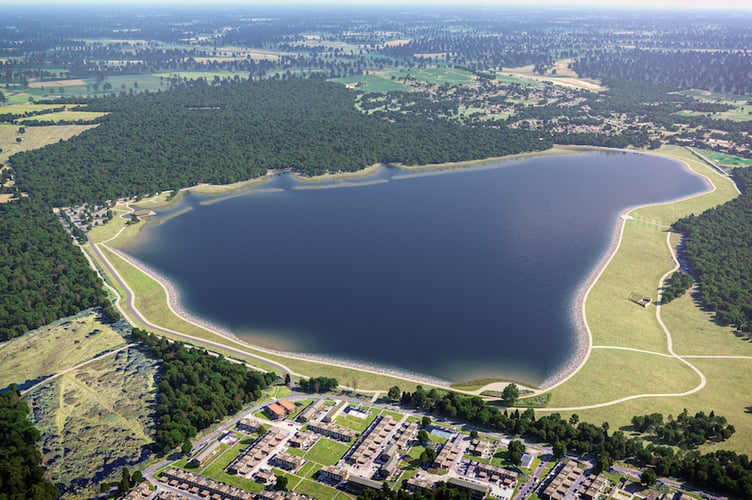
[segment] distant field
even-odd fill
[[[63,111],[59,112],[51,113],[40,115],[36,115],[18,120],[22,123],[29,121],[36,121],[34,120],[55,122],[66,121],[91,121],[106,115],[108,113],[102,112],[76,111]]]
[[[344,85],[353,84],[361,84],[356,89],[364,92],[385,93],[391,91],[406,91],[410,88],[406,86],[403,83],[379,76],[375,75],[362,75],[352,77],[331,79],[330,81],[340,83]]]
[[[50,104],[39,104],[24,102],[26,103],[20,103],[2,106],[0,106],[0,114],[4,114],[8,113],[13,114],[21,114],[52,109],[60,108],[62,105]]]
[[[746,97],[701,90],[688,90],[679,92],[679,94],[692,97],[701,101],[715,103],[726,104],[734,107],[731,110],[717,113],[711,113],[687,111],[680,111],[678,114],[685,116],[708,116],[714,119],[726,119],[740,122],[752,120],[752,104],[748,104],[750,98]]]
[[[512,85],[513,84],[528,86],[542,86],[543,84],[537,81],[532,80],[500,73],[495,76],[497,80],[503,83]]]
[[[88,311],[76,316],[60,320],[0,345],[0,357],[3,361],[0,365],[0,388],[5,387],[11,383],[21,384],[26,381],[53,374],[77,365],[98,355],[126,344],[126,340],[108,325],[99,322],[97,313]]]
[[[26,127],[25,133],[19,134],[19,125],[3,124],[0,124],[0,157],[0,162],[4,162],[15,153],[39,148],[49,144],[55,143],[62,139],[65,140],[93,127],[97,125],[72,125],[33,127]],[[21,143],[15,140],[21,138]]]
[[[554,68],[557,69],[557,74],[550,74],[541,75],[535,72],[533,65],[514,68],[503,68],[502,73],[517,78],[530,80],[543,83],[546,82],[566,87],[597,91],[602,91],[606,89],[597,80],[577,77],[575,73],[567,69],[566,64],[571,60],[562,60],[555,63]],[[564,74],[558,73],[560,68]]]
[[[447,83],[453,85],[457,85],[473,83],[476,79],[475,75],[467,71],[450,68],[426,68],[424,69],[416,69],[392,71],[385,72],[389,77],[394,76],[398,79],[409,76],[419,81],[434,84],[440,84]]]
[[[752,166],[752,159],[721,153],[714,151],[705,149],[695,148],[695,149],[708,159],[718,165],[723,166],[737,167],[739,166],[743,167]]]

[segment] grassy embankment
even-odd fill
[[[630,213],[634,219],[626,221],[623,241],[616,255],[592,289],[586,304],[587,320],[592,332],[594,349],[584,367],[568,381],[553,390],[549,408],[569,408],[607,402],[638,394],[662,394],[688,391],[700,384],[699,376],[678,359],[669,357],[666,336],[656,319],[654,304],[645,309],[630,302],[626,297],[633,291],[655,298],[660,277],[674,266],[666,242],[668,225],[686,214],[697,213],[737,197],[737,193],[732,183],[685,150],[668,147],[660,151],[660,155],[685,161],[696,172],[707,177],[716,187],[715,191],[680,202],[637,209]],[[701,310],[688,294],[661,308],[661,317],[671,333],[675,353],[680,356],[749,356],[749,359],[687,359],[707,377],[707,386],[688,396],[642,398],[597,409],[561,411],[566,416],[576,412],[583,420],[596,423],[608,421],[613,429],[629,425],[631,416],[655,412],[676,415],[686,408],[692,413],[712,410],[727,417],[738,431],[727,443],[708,445],[705,449],[721,448],[752,452],[752,414],[748,413],[749,401],[737,398],[728,392],[728,387],[743,386],[752,369],[752,344],[736,337],[732,329],[714,324],[710,314]],[[641,349],[647,352],[612,349],[607,346]],[[672,245],[678,244],[678,236],[672,235]]]
[[[293,372],[307,376],[325,376],[337,378],[344,385],[352,386],[354,381],[359,390],[385,390],[396,384],[404,390],[413,390],[418,383],[391,376],[288,357],[254,349],[212,332],[181,318],[164,306],[167,300],[166,292],[158,281],[128,263],[113,252],[103,248],[106,257],[134,292],[136,308],[152,323],[168,329],[223,345],[242,349],[250,353],[281,363],[290,368]],[[95,242],[111,240],[107,245],[114,246],[133,237],[138,230],[138,225],[126,226],[124,221],[116,217],[110,223],[92,232],[92,237]],[[125,293],[111,278],[107,282],[116,289],[121,299],[125,297]],[[269,369],[269,367],[248,358],[248,363],[263,369]],[[149,325],[140,325],[134,321],[135,324],[149,330]],[[126,227],[115,239],[111,239]],[[93,258],[93,253],[87,250]],[[139,204],[144,207],[149,205]]]

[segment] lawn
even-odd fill
[[[705,149],[695,148],[699,153],[718,165],[734,167],[740,166],[745,167],[752,166],[752,159],[727,154]]]
[[[126,344],[125,339],[108,325],[99,321],[97,312],[88,310],[76,316],[64,318],[0,345],[0,357],[3,361],[0,365],[0,387],[5,387],[11,383],[22,384],[26,381],[30,381],[65,370],[95,357],[103,352],[112,350]]]
[[[343,426],[351,429],[359,433],[361,433],[375,420],[378,415],[378,411],[371,408],[365,408],[365,411],[368,412],[368,416],[363,419],[343,413],[338,417],[336,419],[336,423]]]
[[[342,443],[326,438],[321,438],[316,442],[306,454],[305,457],[308,460],[324,466],[331,465],[335,465],[345,454],[350,447],[349,444]]]
[[[395,76],[398,80],[407,76],[415,79],[418,81],[433,84],[442,84],[459,85],[472,83],[476,81],[475,75],[470,72],[458,69],[441,67],[442,68],[434,68],[416,69],[392,71],[384,72],[390,77]]]

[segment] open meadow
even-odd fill
[[[674,268],[668,243],[675,247],[679,240],[675,234],[668,238],[667,226],[684,215],[696,213],[730,200],[738,194],[731,182],[685,150],[667,146],[659,154],[685,161],[693,170],[711,180],[715,188],[712,192],[675,203],[640,208],[629,213],[635,219],[626,221],[625,238],[613,259],[591,291],[585,308],[594,348],[583,368],[569,380],[552,390],[549,409],[538,410],[543,413],[556,411],[566,416],[576,413],[583,420],[597,424],[607,420],[613,428],[629,428],[631,416],[661,411],[665,416],[676,415],[686,408],[691,412],[703,411],[725,416],[737,428],[730,440],[719,445],[706,445],[707,450],[718,448],[746,452],[752,449],[752,416],[747,399],[733,397],[728,388],[742,386],[752,370],[752,344],[749,339],[734,334],[733,329],[714,324],[711,314],[701,310],[690,293],[661,308],[661,317],[669,334],[662,332],[653,303],[645,309],[625,299],[632,290],[657,299],[660,276]],[[645,396],[621,402],[615,401],[640,394]],[[615,403],[592,409],[597,403]]]
[[[96,311],[88,310],[76,316],[63,319],[42,327],[27,335],[13,339],[0,345],[0,357],[3,361],[0,365],[0,388],[15,382],[23,391],[27,382],[36,380],[69,369],[98,355],[124,346],[127,341],[109,325],[101,322]]]

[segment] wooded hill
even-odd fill
[[[301,81],[270,81],[184,88],[164,93],[141,94],[127,97],[92,99],[86,110],[111,112],[99,126],[68,141],[15,155],[11,159],[19,188],[56,206],[109,200],[205,183],[226,184],[258,176],[273,168],[291,168],[308,175],[340,171],[354,171],[376,163],[425,164],[477,159],[550,148],[553,142],[539,133],[502,127],[463,126],[441,119],[421,120],[405,115],[398,121],[388,121],[359,112],[354,105],[354,94],[340,85],[319,80]]]

